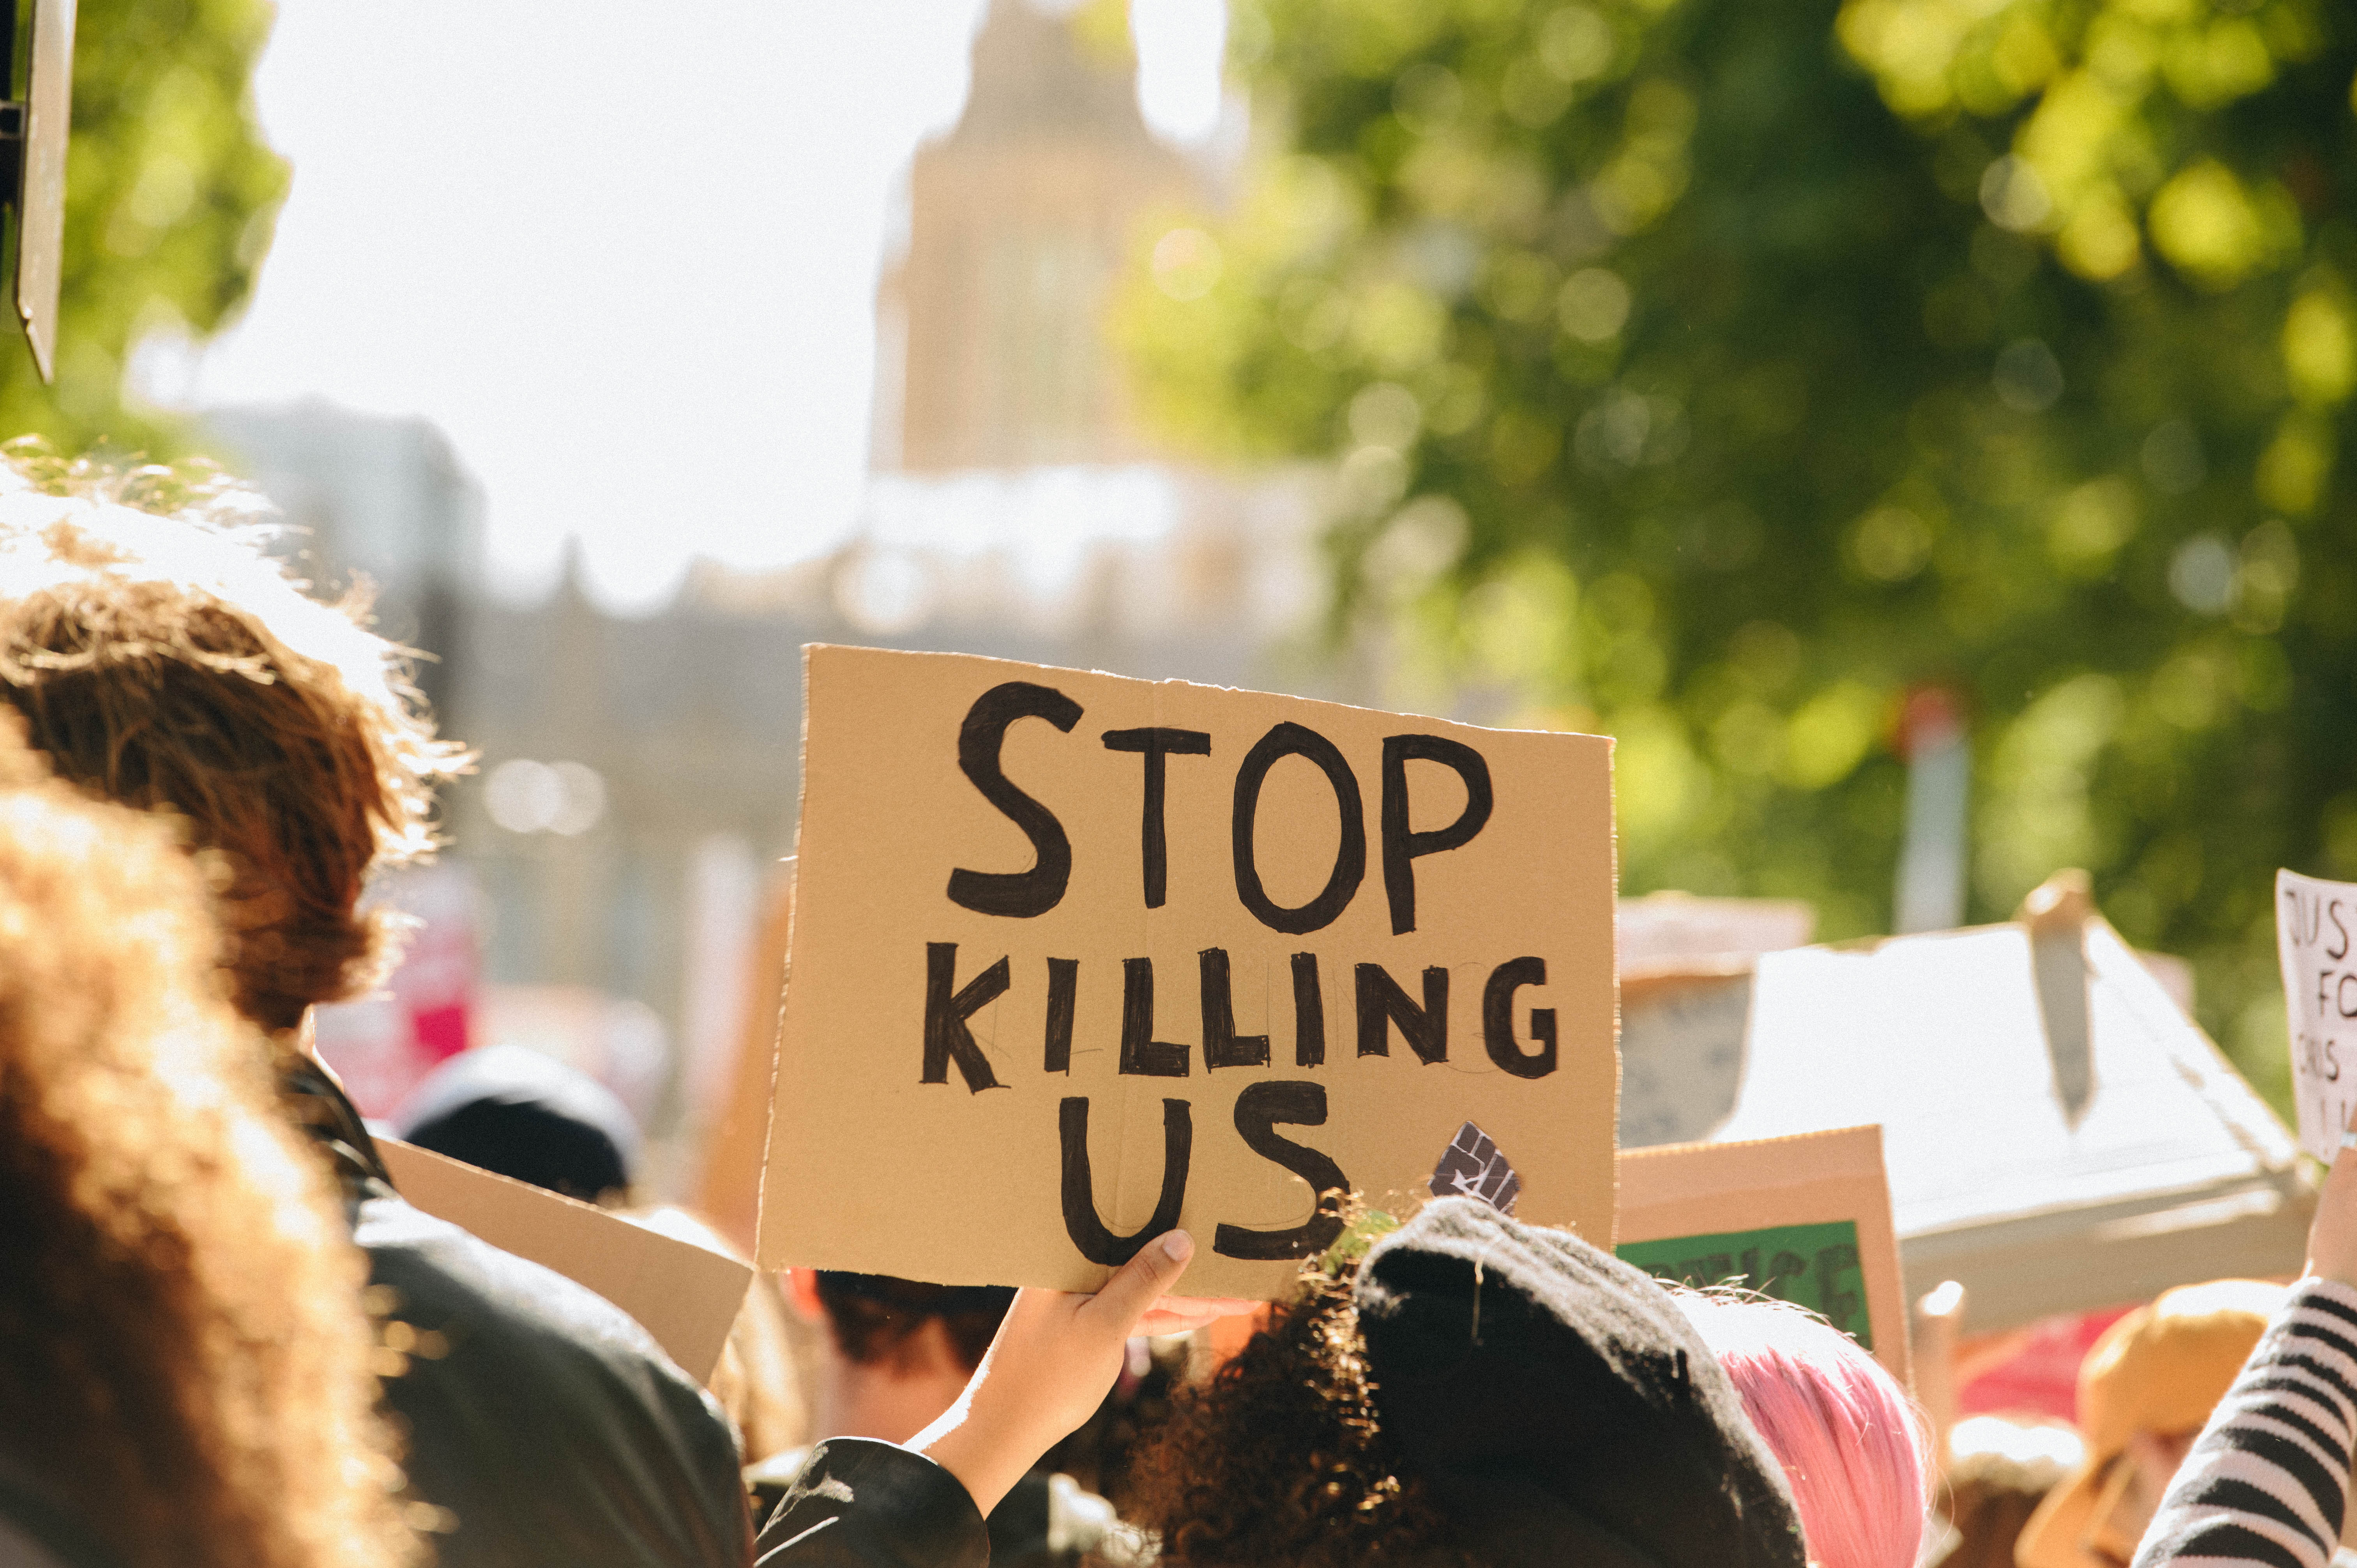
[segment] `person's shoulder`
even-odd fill
[[[554,1271],[506,1251],[397,1197],[378,1196],[362,1204],[354,1239],[370,1258],[371,1283],[390,1288],[389,1315],[408,1325],[414,1338],[399,1350],[409,1358],[412,1377],[394,1380],[393,1397],[401,1403],[401,1385],[446,1371],[452,1377],[491,1380],[487,1390],[508,1390],[540,1405],[639,1403],[660,1411],[690,1446],[713,1446],[733,1474],[738,1462],[733,1432],[716,1400],[676,1365],[638,1321],[602,1296]]]
[[[444,1322],[455,1324],[473,1341],[491,1337],[518,1351],[543,1345],[562,1351],[593,1351],[627,1360],[648,1360],[678,1382],[687,1380],[641,1326],[605,1298],[554,1271],[496,1247],[460,1227],[425,1213],[398,1197],[375,1196],[361,1204],[353,1239],[371,1260],[371,1283],[391,1288],[393,1314],[420,1329],[445,1332]]]
[[[733,1561],[749,1541],[735,1435],[721,1410],[625,1312],[581,1285],[381,1192],[362,1202],[355,1231],[388,1316],[386,1402],[410,1432],[408,1469],[414,1492],[456,1515],[461,1533],[443,1546],[444,1562],[673,1563]]]

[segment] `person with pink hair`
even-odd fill
[[[1900,1383],[1850,1337],[1803,1308],[1757,1295],[1678,1291],[1678,1303],[1733,1381],[1747,1414],[1785,1473],[1800,1513],[1810,1562],[1816,1568],[1914,1568],[1922,1551],[1931,1497],[1932,1439],[1921,1412]]]

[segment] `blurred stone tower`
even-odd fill
[[[873,467],[915,473],[1139,461],[1151,456],[1132,418],[1101,324],[1107,294],[1149,213],[1200,203],[1200,181],[1193,165],[1150,134],[1135,104],[1135,64],[1125,37],[1099,43],[1083,21],[1049,14],[1028,0],[993,0],[974,44],[971,94],[952,132],[919,148],[910,173],[906,253],[888,265],[878,291],[878,369]]]

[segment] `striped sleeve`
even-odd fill
[[[2310,1278],[2298,1283],[2188,1456],[2138,1550],[2133,1568],[2328,1568],[2341,1532],[2353,1435],[2357,1437],[2357,1287]]]

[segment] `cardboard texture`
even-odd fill
[[[659,1231],[607,1211],[393,1139],[379,1138],[375,1144],[400,1194],[417,1208],[465,1229],[489,1243],[557,1273],[602,1296],[635,1318],[683,1370],[701,1383],[708,1381],[753,1277],[752,1266],[738,1259]]]
[[[1609,740],[1585,736],[1499,731],[1289,698],[948,655],[807,649],[804,780],[780,1065],[757,1254],[764,1269],[803,1264],[949,1282],[1093,1289],[1147,1238],[1176,1222],[1198,1240],[1189,1294],[1275,1297],[1323,1231],[1312,1188],[1345,1181],[1376,1207],[1413,1205],[1462,1124],[1478,1123],[1522,1177],[1518,1216],[1604,1238],[1610,1229],[1615,1100],[1614,879]]]
[[[1676,1144],[1621,1152],[1615,1252],[1658,1274],[1705,1285],[1744,1273],[1747,1285],[1820,1311],[1838,1326],[1848,1328],[1904,1386],[1910,1380],[1907,1310],[1878,1125],[1747,1142]]]
[[[2276,881],[2279,958],[2286,995],[2298,1142],[2305,1152],[2330,1164],[2338,1154],[2340,1139],[2357,1106],[2357,951],[2352,951],[2352,938],[2357,938],[2357,885],[2320,880],[2279,869]]]

